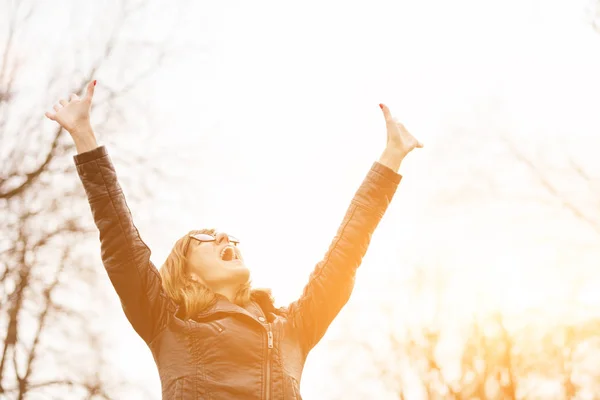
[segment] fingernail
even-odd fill
[[[383,108],[383,104],[380,103],[379,106],[382,110]]]
[[[96,82],[98,81],[94,80],[93,85],[96,86]]]

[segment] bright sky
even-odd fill
[[[580,256],[576,261],[586,272],[594,266],[598,238],[557,206],[551,216],[514,196],[511,201],[493,202],[496,192],[480,187],[489,181],[473,179],[490,172],[496,190],[545,198],[543,190],[533,190],[525,168],[506,156],[504,164],[495,164],[505,151],[500,142],[490,142],[489,136],[506,130],[528,154],[569,151],[594,171],[599,171],[591,149],[598,149],[600,90],[600,38],[585,21],[585,0],[538,0],[374,1],[366,2],[329,1],[193,2],[181,25],[180,44],[192,44],[188,54],[173,61],[145,87],[156,112],[157,147],[182,158],[177,165],[162,163],[181,187],[155,187],[156,200],[131,205],[136,224],[153,251],[153,261],[160,266],[177,238],[191,228],[215,227],[239,237],[256,286],[271,286],[280,305],[297,298],[316,262],[323,256],[352,197],[372,162],[378,158],[385,141],[384,121],[377,104],[384,101],[426,147],[410,155],[401,169],[404,178],[395,199],[375,236],[359,275],[356,292],[349,305],[357,313],[342,312],[346,328],[378,332],[378,325],[361,322],[360,304],[372,305],[374,301],[397,302],[409,315],[412,309],[393,295],[419,264],[463,277],[452,283],[460,293],[479,278],[489,306],[510,310],[539,302],[548,292],[544,287],[556,288],[575,248]],[[123,339],[118,364],[160,398],[160,385],[151,354],[122,317],[113,325]],[[334,398],[340,393],[327,386],[332,374],[328,350],[332,338],[340,338],[338,321],[309,359],[301,385],[306,399]],[[477,300],[471,292],[453,299],[458,308]],[[354,392],[358,399],[377,389],[367,384]],[[564,241],[572,232],[573,244]],[[376,322],[379,309],[371,310]]]

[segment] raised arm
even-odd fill
[[[89,83],[86,97],[81,99],[73,93],[69,102],[60,100],[61,107],[54,105],[55,113],[46,113],[47,117],[61,124],[71,135],[79,152],[74,158],[78,173],[86,192],[95,223],[99,231],[102,260],[111,281],[119,297],[126,316],[138,334],[148,343],[161,331],[166,321],[165,314],[168,308],[173,307],[162,288],[161,278],[156,268],[150,261],[150,250],[142,240],[134,223],[123,193],[118,181],[115,169],[104,146],[98,147],[89,119],[89,115],[95,82]]]
[[[401,178],[398,172],[401,163],[405,156],[416,147],[424,147],[404,127],[393,118],[385,105],[380,105],[385,116],[387,131],[387,145],[378,162],[374,163],[352,200],[343,220],[323,260],[317,264],[300,298],[288,306],[288,317],[300,338],[306,354],[321,340],[331,323],[349,299],[354,286],[356,270],[360,265],[369,245],[371,236],[385,212],[396,190]]]

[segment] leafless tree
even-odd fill
[[[333,349],[342,353],[358,353],[356,358],[363,365],[368,364],[366,371],[380,382],[382,390],[398,399],[461,400],[510,400],[540,398],[567,400],[585,398],[598,398],[600,377],[600,319],[593,316],[566,316],[542,310],[527,310],[509,317],[501,313],[467,311],[466,317],[454,314],[448,299],[457,294],[444,287],[445,279],[440,271],[417,273],[407,286],[400,291],[411,297],[410,306],[420,317],[403,319],[406,311],[393,314],[393,307],[387,308],[389,325],[378,324],[376,340],[350,335],[348,329]],[[339,380],[345,379],[344,367],[351,369],[356,367],[346,354],[344,363],[338,365]],[[424,311],[434,303],[433,316]]]
[[[546,398],[570,400],[580,398],[598,398],[600,340],[597,336],[600,326],[600,321],[596,319],[566,322],[558,320],[552,323],[526,322],[509,328],[505,318],[498,314],[492,316],[475,318],[463,326],[464,336],[453,345],[460,348],[458,359],[440,356],[439,348],[442,338],[452,329],[443,329],[425,325],[421,330],[415,327],[402,336],[397,332],[389,337],[396,344],[383,354],[377,354],[371,346],[360,344],[377,370],[382,382],[390,393],[395,393],[398,399],[412,399],[406,393],[406,383],[413,377],[418,377],[420,398],[458,400],[510,400],[534,398]],[[407,360],[408,368],[401,366],[400,360]],[[549,382],[551,386],[551,393],[544,388]]]
[[[589,2],[588,9],[588,13],[590,24],[595,31],[599,33],[600,33],[600,1],[596,0],[590,0]]]
[[[552,180],[549,173],[545,173],[543,165],[520,150],[508,136],[502,136],[502,139],[507,146],[513,156],[528,169],[538,184],[568,212],[574,217],[590,227],[600,236],[600,220],[595,217],[595,208],[590,209],[582,206],[572,198],[569,193],[561,189]],[[600,198],[600,193],[597,193],[593,185],[593,175],[577,162],[575,158],[571,156],[567,156],[568,166],[568,171],[564,171],[574,179],[582,180],[589,186],[590,203],[599,204],[600,200],[594,200]]]
[[[588,170],[572,155],[566,154],[564,160],[556,160],[567,166],[562,172],[572,179],[582,181],[588,188],[589,198],[582,201],[575,201],[572,195],[558,185],[552,178],[553,173],[547,172],[547,165],[521,149],[509,135],[503,134],[499,137],[507,147],[514,158],[528,169],[530,173],[540,187],[566,211],[600,235],[600,220],[598,216],[597,209],[600,204],[600,194],[599,187],[593,183],[600,178],[597,172],[595,174]],[[587,11],[590,24],[594,30],[600,34],[600,0],[589,0]],[[587,204],[592,206],[587,208],[581,204]]]
[[[132,126],[132,117],[121,111],[120,101],[130,100],[132,90],[159,67],[170,52],[172,28],[164,38],[151,43],[131,35],[133,17],[141,15],[152,1],[121,1],[103,3],[102,17],[114,15],[112,22],[77,31],[76,22],[80,15],[70,14],[70,20],[73,25],[71,41],[64,37],[57,38],[51,51],[57,55],[54,66],[37,62],[36,54],[50,54],[29,38],[48,38],[54,25],[62,23],[57,14],[46,14],[51,3],[30,1],[8,1],[0,6],[0,35],[0,346],[0,397],[21,400],[40,392],[58,398],[109,398],[123,383],[105,367],[102,335],[92,323],[97,314],[91,306],[101,295],[97,283],[102,267],[88,245],[95,232],[90,218],[80,218],[89,213],[87,202],[76,175],[72,159],[74,147],[59,125],[49,123],[44,114],[58,98],[67,98],[69,93],[81,93],[87,82],[97,77],[101,88],[94,104],[95,127],[108,142],[116,126]],[[33,94],[26,83],[45,71],[50,73],[43,92]],[[53,11],[68,6],[73,10],[86,2],[52,4]],[[126,159],[141,163],[144,159],[136,154],[128,154]],[[37,31],[41,16],[47,25],[41,31]],[[132,195],[139,194],[144,184],[131,189]],[[70,64],[64,55],[70,55],[74,61]],[[25,52],[32,45],[33,51]]]

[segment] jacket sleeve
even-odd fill
[[[150,250],[142,240],[136,227],[117,178],[117,174],[105,147],[101,146],[93,150],[74,156],[77,171],[85,189],[94,220],[99,232],[102,260],[112,284],[118,295],[127,318],[137,332],[147,344],[161,331],[166,322],[165,311],[173,306],[169,301],[162,287],[161,278],[156,268],[150,261]]]
[[[288,306],[287,312],[288,319],[292,324],[292,328],[296,330],[306,354],[320,341],[331,323],[349,299],[354,286],[355,274],[367,250],[371,236],[385,212],[401,180],[401,176],[382,164],[375,162],[353,198],[342,222],[323,260],[316,265],[300,298]]]

